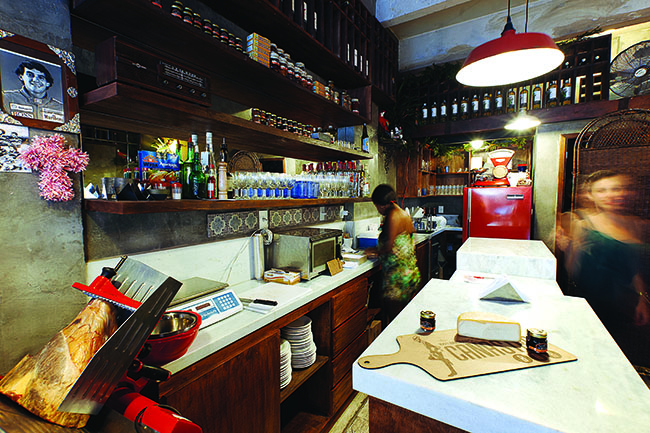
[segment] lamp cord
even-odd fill
[[[527,33],[528,16],[529,4],[529,0],[526,0],[525,20],[525,28],[524,32]]]

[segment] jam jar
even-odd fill
[[[424,310],[420,312],[420,327],[423,331],[427,332],[431,332],[435,330],[436,324],[436,316],[434,312],[428,310]]]
[[[528,328],[527,331],[526,342],[526,346],[527,350],[533,353],[538,354],[544,354],[548,352],[547,334],[545,330],[534,328]]]

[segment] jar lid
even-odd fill
[[[435,313],[429,310],[424,310],[420,312],[420,317],[424,319],[434,319],[436,315],[435,314]]]
[[[528,328],[527,331],[527,335],[534,338],[547,338],[547,334],[545,330],[536,328]]]

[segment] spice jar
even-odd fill
[[[548,347],[547,338],[547,334],[545,330],[534,328],[528,328],[527,331],[526,342],[526,346],[527,350],[536,354],[542,354],[547,353]]]
[[[220,28],[217,24],[213,23],[212,26],[212,36],[215,38],[219,39],[220,37]]]
[[[183,6],[182,2],[178,1],[174,1],[171,6],[171,15],[177,18],[182,19],[183,19]]]
[[[193,18],[194,14],[192,9],[186,6],[183,10],[183,21],[188,24],[192,25],[193,23]]]
[[[200,14],[198,13],[194,13],[193,16],[193,23],[194,27],[199,28],[197,29],[202,29],[202,19]]]
[[[435,313],[431,311],[427,310],[420,311],[420,327],[423,331],[427,332],[431,332],[435,330],[436,324]]]
[[[352,112],[358,114],[359,114],[360,103],[358,98],[352,98],[351,100],[351,104]]]
[[[211,20],[210,20],[206,18],[206,19],[203,20],[203,29],[204,33],[209,34],[207,35],[212,35],[213,31]]]

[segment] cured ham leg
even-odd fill
[[[93,356],[117,328],[116,307],[99,299],[93,299],[70,324],[60,331],[35,355],[26,355],[0,382],[0,392],[34,414],[46,420],[62,426],[83,428],[91,415],[56,411],[58,407]]]

